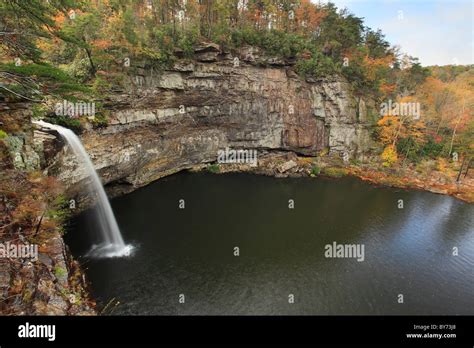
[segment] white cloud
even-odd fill
[[[469,27],[469,23],[472,23],[473,17],[471,4],[467,3],[455,3],[439,3],[434,12],[418,13],[411,15],[405,11],[403,20],[399,20],[395,17],[388,21],[381,23],[380,27],[384,33],[395,40],[392,44],[399,44],[403,51],[413,56],[418,57],[423,65],[438,65],[453,64],[456,60],[458,64],[473,64],[473,32]]]

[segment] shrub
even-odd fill
[[[83,129],[83,127],[79,119],[66,116],[60,116],[56,115],[54,116],[50,116],[46,118],[45,117],[46,123],[47,122],[59,125],[68,128],[72,130],[76,133],[78,134],[82,133]]]
[[[314,57],[307,59],[300,59],[296,64],[296,71],[301,75],[305,77],[313,77],[317,78],[335,74],[337,72],[337,68],[331,59],[318,52],[312,54]]]
[[[44,118],[47,114],[48,110],[47,106],[45,104],[41,103],[42,104],[34,104],[31,109],[32,111],[32,118],[35,119],[40,119]]]
[[[67,270],[61,267],[57,266],[54,269],[54,273],[56,277],[56,278],[60,278],[66,276],[67,274]]]
[[[184,57],[188,58],[192,58],[194,55],[194,47],[199,41],[199,34],[197,28],[192,28],[194,29],[187,32],[181,34],[177,40],[176,45],[179,48],[183,51],[184,55]]]
[[[53,219],[57,222],[60,223],[64,223],[71,215],[71,211],[69,208],[69,200],[62,194],[60,194],[52,201],[51,206],[53,208],[48,210],[47,213],[48,218]]]
[[[218,164],[212,164],[208,166],[207,169],[210,173],[216,173],[220,172],[220,168]]]
[[[93,118],[91,122],[94,128],[103,128],[108,126],[108,117],[103,114],[96,114],[94,118]]]
[[[362,161],[361,161],[357,159],[353,158],[354,159],[350,159],[350,163],[353,165],[358,166],[362,164]]]
[[[0,139],[3,139],[7,137],[8,135],[5,131],[1,130],[0,131]]]
[[[311,169],[311,175],[314,175],[315,176],[320,174],[321,172],[321,168],[319,166],[315,165],[313,165]]]
[[[430,160],[424,160],[426,161],[422,161],[416,166],[415,170],[419,173],[425,176],[427,176],[431,174],[435,169],[436,171],[437,163],[437,162]]]
[[[439,157],[443,154],[442,153],[445,146],[445,142],[436,142],[434,138],[430,136],[427,141],[424,145],[421,150],[421,156],[424,156],[434,158]]]
[[[436,168],[437,170],[447,174],[451,174],[451,168],[447,159],[443,158],[438,158],[436,161]]]
[[[87,58],[87,57],[78,56],[78,57],[71,62],[72,63],[66,64],[64,65],[64,69],[69,75],[82,82],[83,82],[87,81],[90,77],[90,64]]]
[[[398,156],[396,148],[394,145],[389,145],[387,146],[386,146],[382,154],[381,153],[381,158],[384,160],[383,165],[387,167],[391,167],[393,164],[397,162],[398,158]]]
[[[402,138],[398,140],[397,147],[397,152],[406,156],[408,160],[417,163],[422,159],[431,158],[436,158],[442,156],[446,143],[441,141],[437,141],[431,136],[429,136],[426,142],[421,144],[410,137],[406,138]]]
[[[107,79],[104,78],[100,76],[98,76],[95,80],[92,87],[93,92],[97,95],[100,95],[110,92],[112,86]]]

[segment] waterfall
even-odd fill
[[[90,185],[91,193],[97,193],[97,204],[95,208],[101,232],[102,243],[98,245],[94,245],[88,255],[96,257],[117,257],[131,255],[132,247],[125,244],[109,201],[99,177],[95,170],[92,162],[80,140],[75,133],[69,129],[42,121],[32,121],[38,125],[56,131],[64,138],[78,160],[83,166],[91,180]]]

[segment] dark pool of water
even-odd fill
[[[118,314],[474,314],[474,206],[449,197],[425,192],[378,188],[353,178],[335,180],[320,178],[279,179],[245,174],[216,175],[184,173],[168,177],[127,195],[112,200],[112,205],[125,240],[138,246],[131,258],[94,260],[82,257],[89,249],[98,233],[91,212],[85,212],[73,220],[66,239],[73,252],[85,265],[94,296],[102,306],[113,298],[121,303],[110,313]],[[364,245],[364,262],[353,258],[325,258],[325,245],[334,243]],[[185,209],[179,209],[179,199],[185,199]],[[294,209],[288,209],[289,199],[294,199]],[[240,256],[233,256],[236,245],[240,250]],[[185,295],[185,303],[179,303],[180,293]],[[455,246],[459,251],[459,256],[452,256]],[[294,295],[294,303],[289,303],[289,294]],[[397,208],[401,198],[404,209]],[[400,293],[404,303],[398,303]]]

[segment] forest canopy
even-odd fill
[[[50,69],[61,68],[78,81],[85,82],[95,78],[98,71],[112,70],[122,63],[125,58],[146,59],[162,69],[169,66],[177,59],[177,52],[192,59],[195,46],[204,40],[219,44],[222,49],[231,49],[245,45],[257,46],[269,54],[283,58],[296,60],[296,71],[304,76],[321,77],[341,73],[356,87],[355,91],[361,94],[371,93],[379,98],[408,88],[406,79],[400,79],[398,75],[403,68],[409,66],[410,74],[421,80],[428,75],[428,71],[422,68],[415,58],[402,55],[396,47],[391,47],[380,30],[375,31],[365,26],[362,19],[355,16],[345,9],[339,10],[331,3],[317,5],[307,0],[219,0],[103,0],[83,1],[61,0],[48,1],[36,0],[26,2],[14,0],[1,0],[0,4],[2,35],[1,49],[4,63],[20,59],[35,64],[51,64]]]

